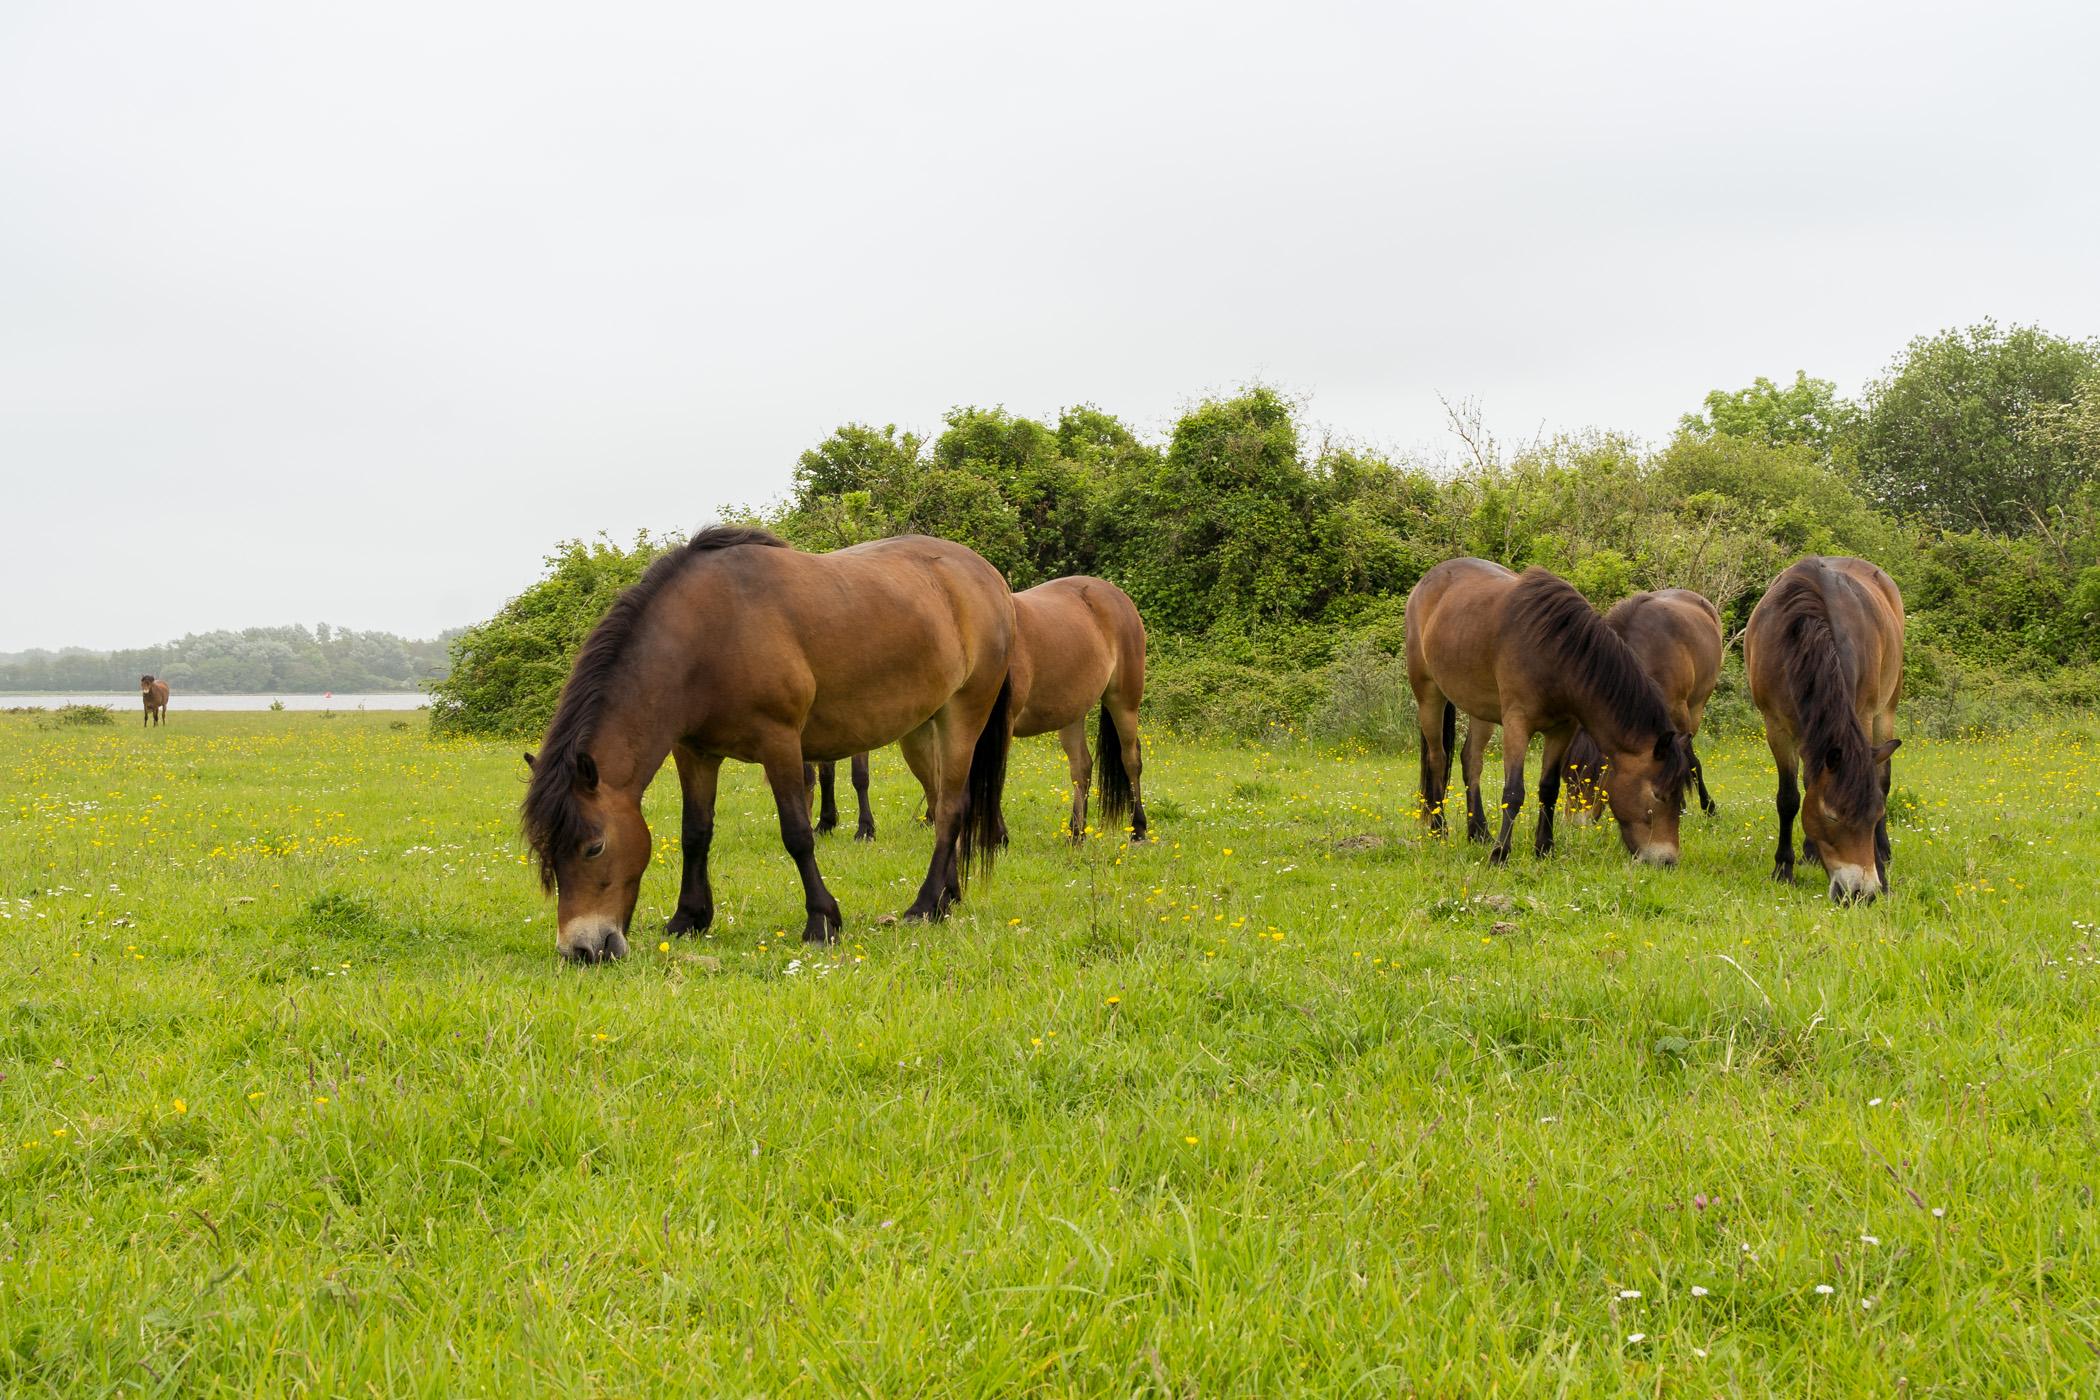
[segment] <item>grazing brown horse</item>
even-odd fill
[[[1666,589],[1633,594],[1605,613],[1604,622],[1624,640],[1661,691],[1674,729],[1692,739],[1702,726],[1704,710],[1717,683],[1724,648],[1720,616],[1712,602],[1692,589]],[[1603,754],[1586,729],[1577,732],[1564,761],[1564,807],[1569,819],[1579,825],[1595,819],[1603,811]],[[1703,768],[1694,749],[1691,755],[1691,774],[1703,811],[1710,815],[1718,810],[1703,780]]]
[[[168,685],[151,674],[141,676],[141,692],[144,709],[142,727],[156,723],[164,724],[170,693]]]
[[[1134,603],[1121,588],[1097,577],[1075,576],[1054,580],[1014,595],[1017,637],[1011,670],[1013,738],[1025,738],[1056,731],[1066,754],[1074,794],[1068,829],[1074,842],[1084,838],[1089,789],[1095,761],[1088,751],[1084,722],[1097,701],[1100,705],[1097,738],[1103,821],[1112,825],[1128,812],[1132,841],[1146,841],[1148,829],[1142,798],[1138,714],[1145,676],[1146,630]],[[867,755],[854,757],[853,782],[860,803],[856,839],[872,839],[875,827],[868,797]],[[824,816],[817,828],[820,833],[836,828],[835,768],[825,763],[815,769],[822,786]],[[931,811],[933,785],[921,774]]]
[[[915,767],[939,765],[934,841],[927,875],[905,917],[940,919],[960,895],[962,872],[993,857],[1006,754],[1013,608],[1006,582],[992,566],[964,546],[921,536],[901,536],[826,554],[803,554],[761,530],[716,527],[659,559],[615,602],[581,649],[531,774],[522,820],[546,884],[558,890],[558,950],[581,962],[621,956],[652,845],[640,798],[668,754],[674,756],[684,794],[682,887],[669,933],[704,930],[714,917],[707,867],[720,763],[727,757],[763,766],[775,799],[782,839],[802,878],[809,941],[835,938],[842,914],[819,874],[803,776],[804,755],[830,760],[899,741]]]
[[[1857,558],[1810,556],[1781,573],[1754,609],[1745,636],[1745,662],[1752,699],[1764,718],[1767,740],[1778,771],[1779,840],[1773,877],[1788,882],[1794,878],[1793,821],[1798,811],[1803,828],[1802,860],[1825,867],[1833,901],[1871,900],[1888,887],[1887,797],[1891,783],[1895,709],[1902,682],[1905,613],[1899,590],[1882,568]],[[1797,786],[1797,764],[1806,771],[1806,801]]]
[[[1519,575],[1485,560],[1460,558],[1432,567],[1409,594],[1405,618],[1406,657],[1421,730],[1421,800],[1432,831],[1441,832],[1457,709],[1470,716],[1465,754],[1469,838],[1486,839],[1487,823],[1478,785],[1487,738],[1498,723],[1504,730],[1503,821],[1490,860],[1506,861],[1523,795],[1527,743],[1534,732],[1545,736],[1535,854],[1550,852],[1562,759],[1578,725],[1591,730],[1608,760],[1605,791],[1627,850],[1642,862],[1674,866],[1679,856],[1678,819],[1690,766],[1690,740],[1673,726],[1664,699],[1633,653],[1574,587],[1535,566]]]

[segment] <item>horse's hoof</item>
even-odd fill
[[[1796,882],[1793,866],[1785,864],[1776,864],[1772,873],[1772,879],[1776,882],[1790,885]]]
[[[703,931],[711,924],[712,910],[695,913],[680,909],[665,923],[664,930],[667,935],[676,937]]]
[[[835,922],[822,916],[811,915],[802,937],[802,941],[807,944],[828,944],[837,942],[839,938],[838,926]]]
[[[875,829],[871,824],[857,829],[854,839],[859,842],[871,842],[875,840],[876,834]]]
[[[1506,848],[1496,847],[1489,852],[1488,860],[1491,865],[1501,866],[1507,864],[1509,853]]]

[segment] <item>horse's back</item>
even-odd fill
[[[1118,586],[1093,576],[1069,576],[1015,594],[1016,639],[1014,667],[1017,738],[1061,729],[1081,718],[1111,687],[1132,692],[1133,701],[1142,690],[1145,637],[1142,621],[1132,600]]]
[[[1627,642],[1674,709],[1685,712],[1675,717],[1688,723],[1691,715],[1701,709],[1717,684],[1722,654],[1722,637],[1718,610],[1705,596],[1693,590],[1673,588],[1633,594],[1606,613],[1606,622]]]
[[[1900,592],[1886,571],[1868,560],[1846,556],[1807,556],[1781,571],[1754,608],[1744,636],[1746,672],[1754,705],[1768,714],[1779,713],[1794,721],[1797,698],[1787,692],[1784,632],[1798,610],[1801,593],[1812,594],[1850,666],[1860,705],[1870,710],[1892,707],[1901,675],[1905,616]]]
[[[1494,721],[1500,714],[1495,675],[1500,610],[1520,577],[1509,569],[1483,559],[1464,557],[1445,561],[1425,572],[1408,596],[1404,624],[1406,653],[1411,682],[1420,698],[1431,686],[1470,714]]]
[[[809,757],[832,760],[892,743],[931,716],[959,692],[1003,685],[1014,640],[1013,605],[1002,575],[972,549],[925,536],[901,536],[822,554],[770,547],[725,549],[692,567],[683,582],[686,610],[710,618],[708,667],[726,704],[800,716]]]

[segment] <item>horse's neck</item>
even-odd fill
[[[597,724],[597,734],[587,746],[599,769],[602,781],[618,790],[641,793],[660,769],[678,737],[676,724],[665,708],[638,699],[609,709]]]

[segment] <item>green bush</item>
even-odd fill
[[[462,633],[451,644],[451,672],[432,686],[431,723],[435,733],[536,737],[549,723],[577,650],[620,591],[637,580],[648,564],[674,541],[641,534],[625,549],[606,539],[566,542],[546,559],[547,575],[505,604],[495,617]]]
[[[1904,590],[1920,722],[1950,731],[1988,723],[1999,702],[2058,704],[2057,671],[2100,660],[2100,378],[2081,379],[2100,346],[1995,330],[1921,343],[1863,411],[1808,375],[1713,394],[1660,449],[1611,431],[1560,434],[1507,456],[1467,408],[1455,416],[1468,456],[1462,465],[1409,463],[1331,441],[1311,444],[1292,401],[1265,385],[1193,403],[1157,445],[1091,405],[1065,409],[1052,424],[996,407],[955,407],[936,437],[848,423],[799,458],[791,498],[760,518],[797,546],[820,551],[916,530],[973,546],[1021,588],[1068,573],[1099,573],[1136,599],[1151,636],[1150,709],[1173,727],[1235,734],[1316,733],[1384,748],[1410,746],[1414,728],[1401,665],[1405,595],[1429,567],[1460,554],[1555,570],[1602,608],[1635,590],[1687,586],[1714,600],[1733,639],[1773,577],[1805,554],[1855,554],[1880,562]],[[644,536],[630,549],[571,541],[549,559],[547,576],[452,644],[452,676],[432,689],[438,730],[529,735],[545,727],[576,649],[608,604],[663,545]],[[1945,473],[1963,471],[2007,442],[2026,464],[2000,484],[2025,491],[2013,513],[1916,511]],[[1709,710],[1708,727],[1726,733],[1757,726],[1733,654]],[[1940,427],[1968,435],[1935,457]],[[1967,397],[1947,405],[1932,394],[1952,384]]]
[[[60,725],[77,726],[106,726],[114,723],[114,715],[110,707],[94,704],[68,704],[58,708],[54,713],[55,722]]]

